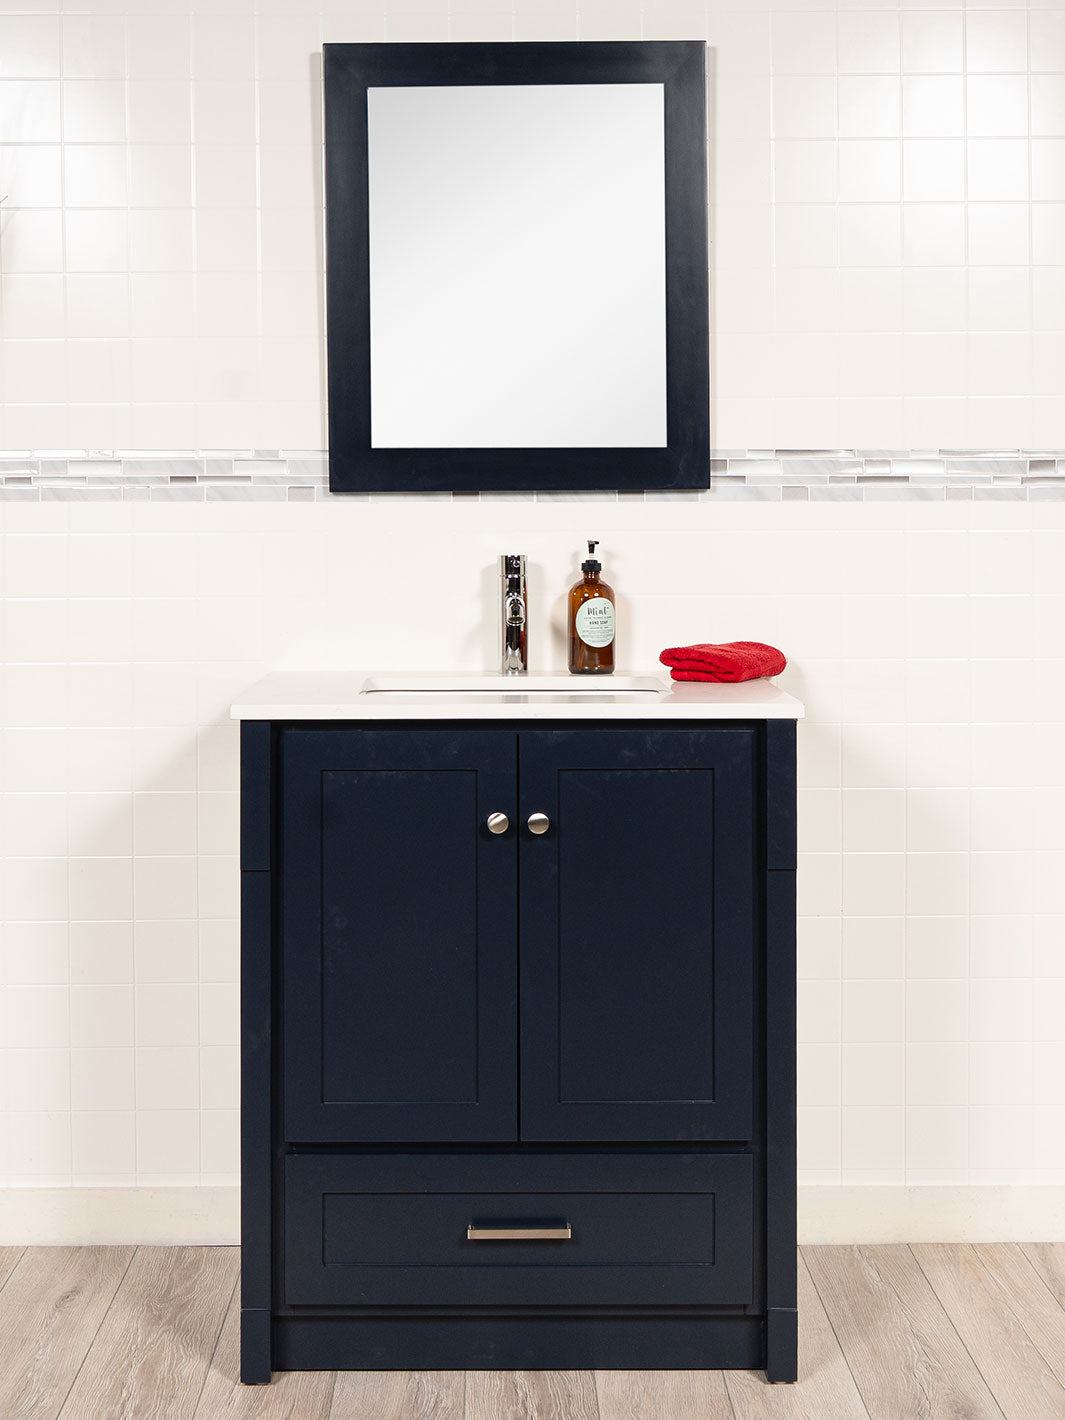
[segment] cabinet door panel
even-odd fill
[[[515,1135],[515,924],[513,918],[516,834],[490,835],[484,825],[490,811],[514,811],[514,736],[504,733],[375,730],[291,730],[282,735],[284,817],[282,917],[285,1017],[285,1136],[293,1140],[370,1140],[514,1139]]]
[[[706,730],[531,732],[521,735],[521,1136],[529,1140],[744,1140],[752,1126],[754,930],[754,742],[751,728],[724,727]],[[547,813],[552,827],[538,838],[525,824],[533,812]]]

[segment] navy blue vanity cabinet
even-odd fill
[[[243,1379],[266,1382],[273,1369],[656,1368],[764,1367],[774,1381],[796,1376],[794,1056],[794,723],[790,721],[572,722],[247,722],[242,726]]]

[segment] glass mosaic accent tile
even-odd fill
[[[1065,500],[1065,450],[728,450],[714,450],[710,465],[710,485],[706,491],[597,493],[374,494],[373,500],[387,501],[407,497],[589,501],[642,498],[655,501],[848,501],[992,499],[999,500]],[[328,488],[328,459],[325,450],[0,451],[0,501],[106,500],[195,501],[321,501],[358,498],[365,495],[331,494]]]

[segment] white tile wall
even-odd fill
[[[495,653],[483,586],[499,550],[521,544],[532,563],[535,664],[562,665],[561,604],[581,537],[597,532],[621,594],[620,660],[638,669],[677,640],[751,636],[779,642],[792,659],[783,682],[808,702],[800,737],[800,982],[801,1162],[805,1182],[1064,1182],[1065,858],[1065,517],[1055,504],[711,505],[602,499],[587,503],[410,500],[316,505],[1,505],[0,855],[2,872],[0,1173],[14,1184],[225,1183],[236,1177],[236,731],[224,715],[230,696],[276,666],[407,665],[390,610],[397,567],[433,564],[437,601],[421,664],[480,669]],[[720,447],[1060,447],[1065,407],[1065,22],[1059,4],[713,3],[353,5],[282,0],[64,7],[41,0],[0,0],[0,326],[3,342],[0,448],[322,447],[317,50],[323,40],[705,37],[712,47],[715,444]]]
[[[704,37],[711,48],[714,442],[718,448],[1056,446],[1065,409],[1065,29],[1057,0],[1029,5],[842,1],[650,0],[625,6],[578,2],[343,5],[305,0],[127,6],[123,15],[94,4],[77,14],[49,1],[5,0],[0,16],[0,158],[3,362],[0,445],[7,448],[246,447],[320,448],[324,443],[320,348],[320,46],[323,40]]]

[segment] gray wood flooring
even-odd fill
[[[244,1388],[237,1383],[239,1256],[234,1248],[0,1248],[0,1417],[4,1420],[764,1420],[1061,1420],[1065,1415],[1065,1243],[803,1248],[800,1269],[800,1383],[769,1387],[758,1372],[363,1372],[279,1374],[270,1387]]]

